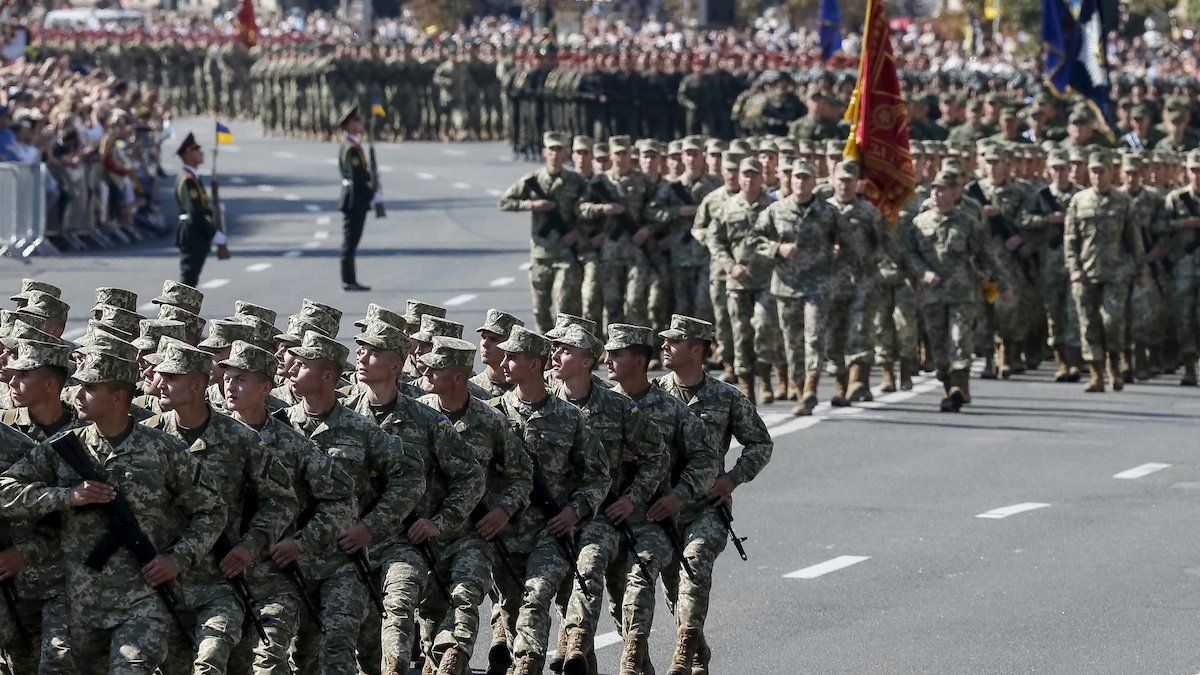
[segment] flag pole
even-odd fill
[[[225,227],[219,192],[218,169],[219,145],[219,133],[214,125],[213,159],[210,179],[212,195],[214,229],[220,233],[224,233]],[[227,243],[221,243],[217,245],[217,260],[226,260],[231,258]]]

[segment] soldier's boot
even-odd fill
[[[732,384],[737,382],[738,378],[734,369],[733,363],[727,363],[724,364],[722,373],[719,377],[720,380],[727,383]]]
[[[566,651],[566,630],[560,625],[557,635],[557,650],[555,656],[549,659],[547,664],[550,670],[555,673],[561,673],[563,669],[563,663],[565,659]]]
[[[884,362],[881,366],[881,377],[882,381],[881,388],[881,392],[889,393],[897,391],[897,387],[894,372],[894,364],[890,362]]]
[[[509,671],[509,675],[542,675],[544,668],[545,658],[526,654],[518,658]]]
[[[1060,383],[1068,381],[1069,371],[1064,351],[1060,349],[1055,349],[1053,353],[1056,364],[1055,377],[1055,381]]]
[[[775,399],[781,401],[795,398],[794,393],[794,389],[789,386],[788,370],[786,366],[775,365],[775,369],[776,383],[774,393]]]
[[[949,387],[946,395],[949,405],[949,412],[959,412],[965,401],[962,385],[963,380],[968,377],[967,371],[953,371],[948,375],[947,380]]]
[[[1180,386],[1197,386],[1198,382],[1197,377],[1197,364],[1195,355],[1187,355],[1184,365],[1184,373],[1180,382]]]
[[[432,659],[426,658],[421,659],[422,666],[421,671],[421,675],[437,675],[435,669]],[[384,670],[385,673],[398,673],[402,671],[398,666],[388,670]],[[404,672],[409,672],[409,669],[405,668]]]
[[[579,627],[572,627],[567,630],[565,649],[565,658],[562,671],[564,675],[588,675],[587,651],[591,645],[591,637],[586,629]]]
[[[753,404],[756,404],[756,400],[754,388],[754,375],[746,375],[737,377],[737,385],[742,394]]]
[[[830,401],[830,405],[834,407],[845,407],[850,405],[850,401],[846,397],[848,381],[847,373],[843,372],[835,375],[835,385],[834,394]]]
[[[959,381],[959,386],[963,396],[963,405],[969,405],[972,401],[970,393],[970,375],[969,371],[962,371],[961,378]]]
[[[759,363],[756,367],[756,374],[758,382],[758,390],[759,402],[762,404],[769,404],[774,402],[775,396],[771,388],[771,369],[769,364]]]
[[[709,675],[709,667],[711,659],[711,651],[703,635],[701,633],[692,666],[691,675]]]
[[[1133,350],[1134,376],[1137,381],[1145,381],[1151,378],[1148,357],[1149,349],[1139,346]]]
[[[1150,376],[1154,377],[1163,373],[1162,363],[1163,359],[1163,352],[1161,347],[1148,348],[1147,363]]]
[[[1011,377],[1012,373],[1011,361],[1012,357],[1011,351],[1008,347],[1008,341],[1002,341],[998,347],[996,353],[995,361],[997,374],[1001,379],[1007,379]]]
[[[493,632],[492,643],[489,649],[486,675],[503,675],[513,667],[514,661],[508,645],[505,627],[502,621],[493,624]]]
[[[1125,359],[1123,353],[1117,353],[1109,352],[1107,355],[1107,360],[1109,375],[1114,391],[1122,391],[1125,383],[1122,367],[1122,363]]]
[[[1127,384],[1134,382],[1134,374],[1132,366],[1132,357],[1133,349],[1120,352],[1118,358],[1118,371],[1123,382]]]
[[[691,675],[692,668],[697,648],[700,641],[700,629],[680,628],[676,646],[667,675]]]
[[[870,400],[870,392],[868,379],[869,367],[859,364],[852,364],[849,370],[847,397],[849,401],[856,402]]]
[[[598,662],[595,652],[594,646],[587,651],[588,675],[599,675]]]
[[[1011,373],[1014,375],[1025,373],[1027,369],[1024,357],[1023,342],[1018,340],[1007,341],[1006,352],[1006,356]]]
[[[941,377],[944,394],[939,403],[939,410],[942,412],[953,412],[953,407],[949,395],[952,384],[951,375],[947,373]]]
[[[985,355],[984,364],[980,376],[981,379],[996,379],[997,375],[994,355]]]
[[[899,389],[905,391],[910,391],[913,387],[912,377],[915,373],[915,364],[914,360],[901,357],[899,369]]]
[[[1101,393],[1105,391],[1105,387],[1103,375],[1104,361],[1094,361],[1088,363],[1089,379],[1084,390],[1086,392],[1096,392]]]
[[[631,632],[625,636],[624,647],[619,661],[620,665],[619,675],[643,675],[643,664],[648,658],[648,645],[647,636],[643,633],[635,633]]]
[[[794,415],[807,416],[811,415],[818,402],[817,389],[819,381],[819,373],[815,371],[806,373],[802,391],[798,401],[792,411]]]
[[[437,675],[463,675],[469,671],[469,660],[464,651],[456,647],[448,647],[443,655],[437,671]],[[426,663],[428,664],[430,660],[427,658]]]
[[[1083,363],[1081,349],[1080,347],[1067,347],[1068,369],[1068,376],[1067,381],[1072,383],[1080,381],[1082,377]]]

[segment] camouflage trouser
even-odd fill
[[[661,575],[673,556],[670,542],[662,528],[656,524],[644,523],[632,526],[637,551],[630,551],[627,542],[622,545],[622,555],[617,558],[617,564],[608,576],[608,589],[610,600],[610,609],[622,635],[633,633],[650,634],[656,602],[655,593],[655,579]],[[620,609],[617,608],[617,598],[621,598]],[[634,556],[641,560],[642,564],[635,562]]]
[[[671,270],[674,293],[675,313],[711,321],[713,312],[709,292],[709,274],[706,266],[688,266],[684,267],[675,267]]]
[[[546,653],[551,623],[550,608],[560,584],[570,573],[570,565],[561,552],[555,540],[549,533],[544,531],[538,539],[533,551],[529,554],[526,570],[526,574],[519,613],[516,620],[513,653],[518,656],[531,655],[542,659]]]
[[[1045,249],[1040,269],[1041,277],[1041,293],[1046,312],[1050,346],[1055,349],[1080,347],[1079,324],[1076,306],[1071,296],[1071,285],[1061,250]]]
[[[1193,358],[1197,353],[1200,346],[1200,271],[1193,260],[1196,256],[1181,259],[1174,271],[1173,300],[1176,331],[1179,353]]]
[[[83,613],[72,607],[70,634],[71,650],[78,672],[85,674],[106,672],[110,675],[153,675],[166,658],[169,633],[177,629],[156,595],[151,595],[122,610],[106,608],[96,613]],[[108,664],[106,669],[100,664]]]
[[[554,313],[561,312],[580,314],[580,287],[582,276],[580,267],[576,263],[533,259],[529,271],[534,313],[538,331],[543,333],[554,327]]]
[[[440,590],[433,586],[433,578],[427,581],[419,609],[420,628],[425,650],[434,654],[435,662],[439,662],[446,649],[452,646],[460,649],[469,657],[472,653],[479,629],[479,606],[492,583],[491,578],[492,563],[489,554],[490,546],[478,536],[468,535],[454,541],[440,551],[437,568],[442,579],[447,581],[453,605],[448,606]]]
[[[215,674],[226,672],[230,655],[234,648],[242,638],[244,611],[231,590],[226,587],[215,593],[206,593],[205,603],[195,603],[180,613],[186,624],[193,627],[197,648],[194,653],[178,629],[169,634],[168,653],[169,657],[161,666],[162,675],[189,675],[193,673]]]
[[[824,303],[817,298],[793,297],[776,296],[778,315],[785,350],[789,376],[795,384],[802,384],[804,374],[812,372],[820,372],[824,350]]]
[[[1124,282],[1090,282],[1086,280],[1080,283],[1072,283],[1072,290],[1078,310],[1082,340],[1082,354],[1085,361],[1098,361],[1105,358],[1106,352],[1115,353],[1125,350],[1125,297],[1127,286]]]
[[[582,274],[581,289],[581,316],[596,322],[597,326],[604,327],[604,303],[602,283],[602,264],[597,254],[591,253],[580,258]]]
[[[716,341],[716,347],[717,355],[723,363],[733,363],[734,359],[732,325],[728,308],[727,283],[724,273],[710,277],[709,291],[710,301],[713,312],[713,319]]]
[[[978,307],[971,303],[925,303],[922,307],[922,313],[930,344],[930,356],[940,377],[944,378],[948,373],[968,369],[972,363],[974,327]]]
[[[252,610],[263,625],[269,639],[269,643],[262,643],[254,629],[244,631],[243,638],[235,648],[230,657],[228,669],[230,673],[262,675],[290,675],[289,652],[292,640],[296,635],[300,619],[301,605],[298,593],[293,590],[263,592],[256,588],[252,588],[255,598]]]
[[[586,593],[576,583],[572,587],[563,625],[564,629],[577,627],[582,628],[594,636],[598,622],[606,579],[613,567],[624,567],[623,563],[617,564],[621,546],[620,536],[614,526],[601,515],[584,523],[578,538],[579,554],[576,566],[587,585]]]
[[[716,560],[727,545],[728,539],[726,531],[715,510],[708,508],[692,521],[679,524],[684,543],[684,554],[695,578],[689,578],[682,570],[680,560],[674,560],[662,570],[662,578],[668,607],[675,616],[678,626],[682,628],[702,629],[707,616],[712,585],[712,571]]]
[[[492,576],[493,582],[491,615],[490,620],[493,635],[497,634],[497,624],[503,626],[503,633],[508,636],[510,649],[512,648],[524,593],[524,583],[528,575],[529,554],[515,550],[509,545],[509,563],[521,581],[513,578],[498,560],[494,565]]]
[[[605,310],[605,325],[620,322],[644,326],[649,325],[651,285],[656,278],[642,257],[641,263],[634,264],[617,257],[609,257],[604,260],[602,268],[604,306]]]
[[[918,322],[917,297],[916,292],[908,283],[880,285],[879,301],[877,305],[875,325],[875,358],[882,363],[893,363],[901,359],[910,359],[915,362],[918,356],[917,326]]]
[[[17,608],[23,624],[32,634],[31,642],[27,644],[21,639],[15,624],[7,610],[0,610],[0,673],[19,675],[26,673],[36,673],[40,675],[67,675],[77,672],[67,638],[69,619],[69,604],[65,595],[58,595],[45,600],[21,596]],[[11,659],[9,664],[4,663],[4,655]]]
[[[640,324],[653,327],[657,331],[669,329],[671,313],[675,305],[675,291],[673,279],[673,271],[664,259],[658,258],[655,262],[656,267],[652,268],[648,265],[634,267],[635,274],[648,274],[648,298],[647,303],[648,315],[648,323]]]
[[[734,367],[737,374],[744,377],[754,374],[756,365],[768,367],[772,364],[783,364],[780,346],[779,324],[775,306],[775,297],[766,289],[751,290],[737,289],[728,289],[728,306],[732,327],[733,339]]]
[[[386,612],[381,622],[376,616],[368,616],[362,626],[359,639],[359,662],[364,672],[372,673],[377,667],[385,675],[406,673],[414,640],[416,612],[421,596],[421,591],[429,576],[429,566],[416,547],[406,542],[391,545],[380,556],[381,563],[375,573],[379,579]]]
[[[844,373],[849,365],[859,364],[870,366],[873,362],[875,333],[873,325],[876,314],[875,305],[878,298],[878,288],[874,282],[860,280],[850,289],[846,289],[831,298],[826,309],[827,329],[825,340],[827,373],[836,374]]]
[[[360,626],[366,616],[377,618],[374,606],[370,605],[368,595],[352,564],[345,564],[330,577],[322,580],[309,579],[309,595],[313,605],[320,608],[326,631],[322,634],[315,622],[303,612],[300,616],[300,626],[295,643],[294,659],[300,673],[318,673],[322,675],[337,675],[357,672],[356,650]]]
[[[1160,347],[1165,335],[1163,330],[1164,324],[1163,318],[1164,308],[1163,296],[1157,280],[1153,280],[1145,288],[1138,284],[1133,284],[1128,305],[1129,326],[1128,339],[1141,348]]]

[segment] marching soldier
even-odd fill
[[[470,382],[483,389],[489,396],[488,400],[498,397],[514,387],[505,380],[501,368],[504,352],[498,348],[499,344],[508,339],[514,326],[525,326],[523,321],[508,313],[497,309],[488,309],[483,325],[475,331],[480,334],[478,351],[485,370],[470,378]]]

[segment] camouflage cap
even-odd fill
[[[40,291],[30,291],[26,297],[26,303],[21,311],[41,318],[45,321],[54,321],[65,322],[68,317],[70,306],[59,298]]]
[[[152,300],[153,303],[161,305],[173,305],[184,309],[194,314],[199,314],[203,303],[204,295],[201,291],[193,287],[177,282],[168,280],[164,281],[161,294]]]
[[[656,342],[653,329],[648,327],[621,323],[615,323],[608,326],[608,342],[603,346],[605,350],[612,351],[637,346],[643,346],[652,348],[656,347]]]
[[[762,164],[756,159],[748,157],[741,160],[738,169],[739,173],[751,172],[762,173],[763,169]]]
[[[593,145],[592,149],[594,157],[600,159],[608,158],[609,156],[608,144],[599,142]]]
[[[272,325],[277,321],[278,315],[276,311],[244,300],[237,300],[234,305],[235,309],[234,316],[251,316],[256,317]]]
[[[445,336],[458,338],[462,337],[464,326],[462,324],[437,317],[427,315],[422,318],[419,330],[411,336],[413,341],[424,342],[431,342],[434,336]]]
[[[340,368],[344,365],[349,355],[349,349],[331,338],[316,331],[309,330],[304,334],[300,345],[289,348],[288,352],[299,358],[314,360],[320,359],[330,361]]]
[[[211,374],[212,366],[211,355],[207,352],[189,345],[183,341],[168,337],[161,340],[156,352],[145,357],[146,361],[154,365],[156,372],[164,374]]]
[[[156,351],[163,336],[183,341],[186,336],[186,327],[184,323],[179,321],[162,319],[145,319],[140,322],[139,330],[141,334],[131,343],[140,351]]]
[[[798,152],[799,145],[795,139],[789,137],[785,137],[776,140],[775,145],[778,151],[782,154],[793,156]]]
[[[409,350],[411,341],[409,337],[402,328],[380,321],[374,321],[367,324],[364,331],[353,338],[356,343],[373,347],[378,349],[397,352],[402,355],[407,354]]]
[[[984,161],[1006,161],[1011,158],[1007,149],[998,144],[989,144],[982,150],[981,157]]]
[[[573,324],[562,330],[557,336],[552,339],[552,344],[562,344],[577,348],[586,350],[594,356],[598,356],[603,348],[602,342],[593,334],[577,324]]]
[[[753,153],[753,146],[747,139],[735,139],[728,145],[728,152],[730,152],[744,156],[749,155]]]
[[[229,357],[219,362],[221,366],[249,372],[259,373],[269,378],[273,378],[278,368],[278,363],[273,353],[264,349],[244,341],[238,340],[233,343]]]
[[[1088,123],[1093,121],[1093,116],[1087,109],[1081,108],[1075,108],[1070,114],[1068,118],[1068,124],[1075,124]]]
[[[1089,169],[1093,167],[1106,167],[1110,165],[1112,161],[1108,152],[1100,150],[1091,152],[1088,156],[1087,165]]]
[[[1143,157],[1130,153],[1122,156],[1120,162],[1120,167],[1122,171],[1129,172],[1135,172],[1141,170],[1144,166]]]
[[[10,359],[4,369],[11,370],[27,371],[43,367],[49,367],[68,368],[71,347],[67,344],[26,339],[18,339],[15,350],[16,358]]]
[[[1069,159],[1067,153],[1061,150],[1052,150],[1046,154],[1046,165],[1049,167],[1069,165]]]
[[[140,378],[138,365],[135,361],[121,358],[109,353],[89,353],[75,372],[72,378],[75,382],[86,384],[93,384],[107,382],[120,382],[132,384],[137,382]]]
[[[736,171],[738,168],[743,155],[732,151],[727,151],[722,154],[722,160],[721,167],[723,170]]]
[[[80,344],[74,352],[82,355],[97,353],[111,354],[123,359],[136,360],[140,351],[121,334],[112,332],[101,326],[92,327],[87,335],[86,345],[84,340],[80,340]]]
[[[34,291],[41,292],[56,297],[61,297],[62,292],[60,288],[49,283],[34,279],[27,278],[23,278],[20,284],[20,288],[18,293],[10,297],[10,301],[14,302],[27,299],[30,292]]]
[[[572,141],[572,151],[591,151],[595,144],[594,140],[590,136],[582,135],[575,135]]]
[[[564,133],[556,131],[547,131],[543,133],[542,142],[544,147],[549,148],[561,148],[568,146],[568,136]]]
[[[712,323],[697,318],[676,314],[672,314],[670,328],[660,332],[659,336],[669,340],[688,340],[693,339],[710,341],[714,339],[714,328]]]
[[[428,352],[420,356],[418,360],[427,367],[435,369],[458,368],[469,371],[473,369],[476,355],[476,347],[472,343],[456,338],[438,336],[433,339],[433,348]]]
[[[302,340],[305,333],[309,331],[314,331],[326,335],[328,335],[324,328],[299,315],[294,315],[289,318],[288,326],[285,332],[276,335],[272,338],[277,342],[284,344],[299,344]]]
[[[507,340],[499,344],[498,348],[505,352],[530,354],[544,358],[548,355],[551,345],[550,341],[544,336],[522,326],[515,326]]]
[[[837,164],[834,173],[834,178],[839,179],[850,178],[857,179],[861,176],[858,164],[852,161],[842,161]]]
[[[476,329],[477,333],[488,332],[507,337],[514,326],[525,326],[524,322],[520,319],[511,314],[498,309],[491,308],[487,311],[483,325]]]
[[[199,336],[203,331],[205,324],[205,320],[196,314],[182,307],[176,305],[162,304],[159,308],[159,319],[172,320],[182,322],[185,326],[185,333],[189,336]]]
[[[721,154],[728,150],[728,144],[720,139],[709,139],[706,143],[704,148],[705,154]]]
[[[764,138],[759,141],[759,145],[755,148],[758,153],[778,153],[779,149],[776,141],[771,138]]]
[[[795,159],[790,165],[791,170],[794,175],[801,175],[816,176],[817,174],[815,167],[811,162],[801,159]]]
[[[1083,163],[1087,161],[1087,156],[1084,151],[1084,149],[1078,146],[1071,146],[1068,150],[1068,160],[1072,163]]]
[[[669,142],[668,141],[666,154],[670,156],[675,155],[680,155],[682,152],[682,141],[678,140],[673,140]]]
[[[695,136],[687,136],[679,141],[679,148],[681,152],[686,151],[698,151],[703,152],[705,148],[702,138]]]
[[[577,325],[589,332],[595,334],[598,330],[598,326],[596,322],[581,316],[562,312],[555,316],[555,326],[544,334],[549,339],[553,340],[561,335],[565,329],[572,325]]]
[[[239,340],[253,343],[255,336],[254,327],[248,324],[225,319],[214,319],[208,323],[208,336],[196,346],[206,351],[215,351],[228,347],[232,347],[233,342]]]
[[[336,337],[338,331],[338,327],[343,316],[343,312],[335,307],[305,298],[302,302],[302,306],[299,314],[303,316],[310,317],[311,320],[316,317],[322,316],[327,317],[331,320],[332,330],[328,332],[331,336]]]
[[[952,171],[943,170],[938,172],[931,182],[931,187],[944,187],[957,188],[959,185],[959,174]]]
[[[650,153],[659,154],[659,150],[658,143],[653,139],[645,138],[647,139],[641,139],[636,142],[636,147],[639,153],[642,154]]]
[[[273,342],[278,331],[273,324],[268,322],[257,316],[245,315],[235,315],[229,320],[246,325],[251,326],[253,338],[250,342],[256,346],[266,349],[273,349]]]
[[[845,142],[834,139],[828,139],[825,143],[824,153],[826,157],[836,157],[840,158],[844,156],[845,146]]]
[[[611,153],[624,152],[628,152],[632,147],[632,141],[629,135],[618,135],[614,136],[611,136],[608,141],[608,148]]]
[[[364,318],[354,322],[354,326],[361,329],[365,328],[368,324],[374,321],[382,322],[393,326],[401,330],[405,329],[407,324],[406,320],[399,314],[374,303],[370,303],[367,308]]]
[[[446,316],[446,309],[441,307],[416,300],[410,299],[406,301],[406,309],[405,313],[402,317],[409,326],[419,326],[423,316],[432,316],[442,318]]]
[[[112,287],[101,287],[96,289],[96,298],[95,305],[101,305],[106,304],[118,307],[130,311],[137,311],[137,294],[129,290]]]

